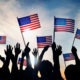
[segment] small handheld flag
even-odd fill
[[[80,39],[80,29],[77,29],[76,33],[75,38]]]
[[[38,48],[44,48],[44,47],[49,45],[50,47],[52,43],[52,36],[40,36],[42,37],[37,37],[37,44]]]
[[[0,44],[6,44],[6,36],[0,36]]]
[[[64,60],[65,61],[74,60],[75,58],[73,54],[71,53],[65,53],[67,54],[63,54]]]
[[[80,39],[80,29],[77,29],[75,35],[72,46],[74,45],[75,38]]]
[[[23,61],[23,66],[27,66],[27,62],[25,58]],[[21,59],[23,58],[19,58],[18,63],[19,64],[21,64]]]
[[[55,22],[54,20],[54,26],[55,32],[69,32],[74,33],[74,29],[75,21],[72,19],[60,18],[54,18]]]
[[[21,32],[24,32],[28,30],[33,30],[39,28],[40,28],[40,24],[38,16],[38,14],[32,14],[34,15],[25,16],[27,17],[18,18],[18,22],[20,27]]]

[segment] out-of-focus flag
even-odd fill
[[[75,38],[80,39],[80,29],[77,29],[76,33]]]
[[[54,18],[54,28],[56,32],[69,32],[74,33],[74,31],[75,21],[72,19],[60,18]]]
[[[6,36],[0,36],[0,44],[6,44]]]
[[[23,66],[27,66],[27,62],[25,58],[23,61]],[[19,58],[18,63],[19,64],[21,64],[21,59],[23,58]]]
[[[65,53],[67,54],[63,54],[64,60],[65,61],[74,60],[75,58],[73,54],[71,53]]]
[[[49,45],[50,47],[52,43],[52,36],[43,36],[41,37],[37,37],[37,44],[38,48],[44,48],[44,47]]]
[[[38,16],[38,14],[34,14],[32,15],[20,18],[18,18],[18,22],[22,33],[23,32],[24,32],[28,30],[33,30],[39,28],[40,28],[40,24]]]

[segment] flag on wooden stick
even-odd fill
[[[44,48],[44,47],[49,45],[50,47],[52,44],[52,36],[40,36],[42,37],[37,37],[37,44],[38,48]]]
[[[0,36],[0,44],[6,44],[6,36]]]
[[[28,30],[33,30],[39,28],[40,28],[40,24],[38,16],[38,14],[32,14],[34,15],[25,16],[27,17],[18,18],[18,22],[20,27],[21,32],[24,32]]]
[[[64,61],[68,61],[73,60],[75,59],[74,55],[71,53],[65,53],[67,54],[63,54],[64,60]]]
[[[75,38],[80,39],[80,29],[77,29],[76,33]]]
[[[60,18],[54,18],[54,26],[55,32],[69,32],[74,33],[74,31],[75,21],[72,19]]]

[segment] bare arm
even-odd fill
[[[39,57],[38,63],[40,63],[42,60],[44,53],[48,50],[49,46],[48,46],[44,47],[44,48],[42,52]]]
[[[77,54],[77,49],[73,46],[71,51],[72,51],[73,54],[75,58],[76,65],[80,65],[80,61]]]

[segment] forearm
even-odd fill
[[[59,70],[60,68],[59,60],[59,56],[54,55],[53,58],[54,63],[54,67]]]
[[[53,54],[53,60],[55,69],[58,69],[59,71],[60,67],[59,60],[59,56],[55,49],[53,50],[52,48]]]
[[[45,52],[44,50],[43,50],[39,57],[38,62],[39,64],[42,60],[43,56]]]
[[[62,75],[61,77],[60,67],[59,60],[59,56],[57,56],[56,58],[55,56],[54,63],[54,67],[56,75],[56,76],[59,80],[63,80]]]
[[[17,64],[18,55],[19,54],[15,55],[15,64]]]
[[[3,67],[8,68],[10,60],[9,56],[8,58],[7,56],[6,59],[3,65]]]
[[[76,64],[79,64],[80,66],[80,61],[78,57],[77,53],[73,53],[76,54],[74,56]]]

